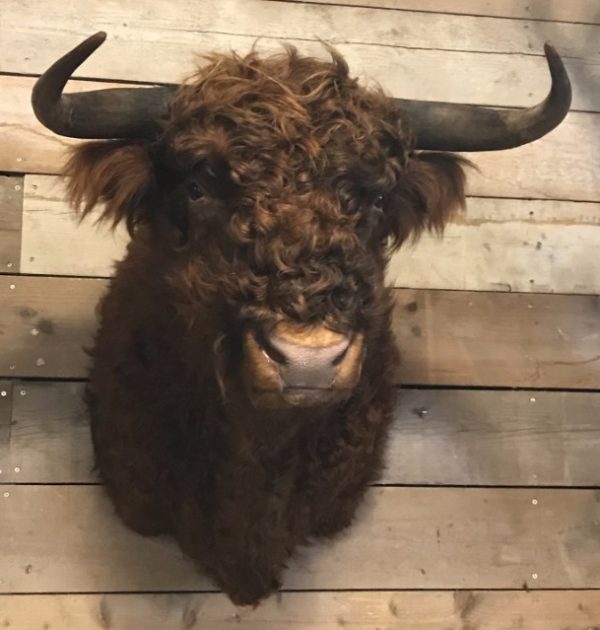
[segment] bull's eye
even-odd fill
[[[384,207],[385,199],[383,195],[378,195],[375,199],[373,203],[373,208],[379,211],[382,211]]]
[[[194,180],[192,180],[187,183],[187,190],[188,198],[192,201],[198,200],[204,196],[203,191],[199,184]]]
[[[354,297],[349,291],[344,289],[339,288],[334,290],[330,297],[332,304],[333,302],[334,307],[342,311],[348,310],[352,305]]]

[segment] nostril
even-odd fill
[[[254,334],[256,341],[263,353],[271,360],[277,363],[284,365],[288,363],[286,356],[271,343],[264,333],[257,331]]]
[[[332,363],[333,366],[338,366],[343,360],[347,354],[350,346],[350,340],[348,340],[345,347],[333,358]]]

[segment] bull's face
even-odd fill
[[[161,136],[154,142],[135,146],[92,145],[98,153],[94,157],[81,150],[70,164],[71,185],[82,186],[82,195],[89,196],[93,172],[115,171],[113,190],[127,187],[124,153],[131,155],[140,168],[125,213],[139,223],[152,225],[154,239],[170,249],[167,276],[185,317],[194,320],[195,309],[207,307],[219,313],[220,323],[215,328],[215,365],[225,390],[238,378],[255,405],[274,407],[283,405],[308,406],[336,404],[349,396],[361,377],[361,366],[371,344],[371,338],[387,326],[388,297],[382,282],[390,242],[398,243],[425,226],[441,227],[448,213],[463,200],[463,177],[458,158],[436,155],[420,160],[398,125],[396,106],[380,94],[365,91],[348,77],[347,68],[339,57],[328,63],[286,54],[276,57],[220,58],[175,96]]]
[[[195,309],[210,309],[221,322],[211,342],[219,381],[233,369],[254,405],[267,407],[332,405],[346,399],[356,386],[373,341],[389,328],[389,300],[383,282],[389,249],[425,228],[441,230],[451,211],[464,202],[462,159],[447,153],[415,153],[414,136],[423,138],[422,147],[467,150],[513,146],[530,140],[557,122],[557,100],[522,119],[484,110],[470,109],[468,120],[458,106],[425,116],[428,105],[393,101],[378,91],[367,91],[350,78],[344,61],[333,52],[331,62],[299,57],[294,51],[270,58],[217,56],[177,93],[137,89],[132,96],[140,100],[141,120],[128,121],[123,107],[119,119],[91,121],[89,98],[81,109],[73,97],[59,97],[65,78],[104,38],[95,36],[55,64],[38,83],[33,104],[41,121],[61,133],[86,137],[147,136],[78,147],[67,169],[72,199],[86,212],[99,202],[105,202],[104,216],[116,223],[124,219],[137,238],[150,238],[166,261],[165,277],[182,312],[192,323]],[[494,119],[478,130],[483,138],[472,138],[473,116]],[[111,114],[119,110],[114,94],[99,93],[94,100],[110,99]],[[434,138],[450,115],[450,139]],[[549,51],[554,76],[562,69],[559,58]],[[95,124],[103,127],[92,134],[89,128]],[[416,121],[406,128],[406,116]]]

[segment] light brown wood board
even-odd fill
[[[335,5],[340,4],[344,5],[393,9],[400,11],[416,10],[437,13],[464,14],[466,15],[503,17],[511,19],[544,20],[600,24],[600,8],[595,0],[570,0],[566,2],[562,0],[308,0],[312,3]]]
[[[76,75],[92,78],[150,81],[176,81],[191,70],[195,53],[216,50],[248,50],[259,36],[261,45],[273,48],[279,40],[296,41],[310,52],[323,50],[317,40],[329,41],[343,50],[348,44],[390,49],[400,47],[409,49],[478,52],[541,56],[544,42],[551,41],[569,58],[597,60],[600,53],[597,25],[528,20],[515,20],[424,12],[384,11],[362,6],[276,3],[259,0],[205,0],[201,4],[191,1],[148,0],[143,6],[133,0],[123,0],[117,4],[98,3],[93,0],[79,0],[77,13],[64,4],[45,5],[41,12],[39,2],[24,3],[19,0],[4,0],[0,14],[0,70],[28,74],[38,74],[81,39],[101,29],[111,33],[112,44],[97,52]],[[349,55],[360,60],[365,56]]]
[[[23,197],[23,178],[18,176],[0,176],[0,272],[16,273],[20,271],[22,219]]]
[[[600,393],[405,389],[398,392],[398,399],[380,484],[492,486],[600,486],[600,428],[597,421]],[[0,402],[0,483],[97,483],[87,416],[84,406],[82,382],[0,382],[0,390],[8,393]]]
[[[0,483],[4,483],[7,478],[7,468],[11,444],[11,426],[13,406],[12,405],[12,385],[11,381],[0,380]]]
[[[393,328],[403,356],[398,381],[404,384],[589,389],[600,389],[600,296],[491,293],[396,289]],[[106,281],[92,279],[0,276],[0,330],[3,334],[3,344],[0,350],[0,376],[53,378],[81,378],[86,376],[87,359],[81,348],[89,347],[96,324],[94,309],[106,286]]]
[[[526,584],[532,588],[600,588],[598,521],[600,517],[599,490],[409,488],[371,488],[352,528],[337,539],[299,550],[284,577],[285,588],[293,590],[400,589],[520,589]],[[145,538],[127,529],[114,514],[102,486],[71,486],[13,485],[0,494],[3,517],[0,521],[0,545],[3,551],[1,593],[136,592],[214,590],[208,580],[199,574],[169,538]]]
[[[489,290],[600,294],[600,265],[594,262],[600,246],[600,203],[470,197],[465,211],[456,216],[447,227],[443,238],[425,234],[416,245],[407,244],[391,259],[387,281],[391,286],[464,290]],[[51,176],[30,175],[25,178],[20,268],[23,273],[84,276],[112,276],[115,261],[123,257],[128,238],[123,226],[114,233],[106,226],[98,226],[93,217],[80,222],[65,200],[65,192],[60,180]],[[0,232],[0,248],[3,236]]]
[[[254,630],[300,628],[304,630],[339,630],[346,627],[367,630],[464,630],[470,627],[485,630],[520,628],[528,630],[565,630],[569,628],[590,628],[600,617],[600,591],[561,591],[525,592],[521,590],[504,592],[476,591],[434,592],[360,592],[308,593],[288,592],[268,600],[257,608],[236,607],[221,594],[154,594],[34,595],[0,596],[0,622],[21,629],[100,630],[108,625],[111,630],[228,630],[232,627]]]
[[[560,199],[576,201],[600,201],[600,185],[597,175],[600,169],[600,152],[597,140],[600,135],[600,115],[592,113],[571,112],[559,127],[547,136],[529,145],[507,151],[480,153],[471,156],[478,170],[469,173],[468,190],[471,195],[493,197]],[[61,171],[69,147],[74,142],[46,131],[34,118],[29,105],[30,95],[34,80],[26,77],[0,76],[0,86],[3,96],[0,102],[0,119],[3,123],[0,151],[0,169],[7,172],[56,174]],[[68,86],[72,92],[113,85],[73,81]],[[468,75],[480,77],[479,70],[471,68]],[[448,71],[445,76],[456,76],[455,72]],[[506,70],[506,61],[500,65]],[[507,94],[507,89],[503,89],[501,94]]]

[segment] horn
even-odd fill
[[[60,135],[77,138],[96,139],[151,137],[160,131],[160,119],[168,113],[170,99],[178,86],[166,86],[146,88],[113,88],[73,94],[62,94],[65,85],[73,73],[106,39],[106,33],[99,32],[84,41],[57,61],[40,76],[32,91],[32,104],[35,115],[44,126]]]
[[[551,90],[544,101],[530,108],[508,108],[498,109],[479,106],[400,99],[393,99],[398,105],[400,119],[416,136],[416,149],[463,152],[503,150],[529,143],[547,134],[561,122],[569,111],[572,97],[572,90],[568,75],[559,54],[550,44],[546,44],[544,49],[552,80]]]

